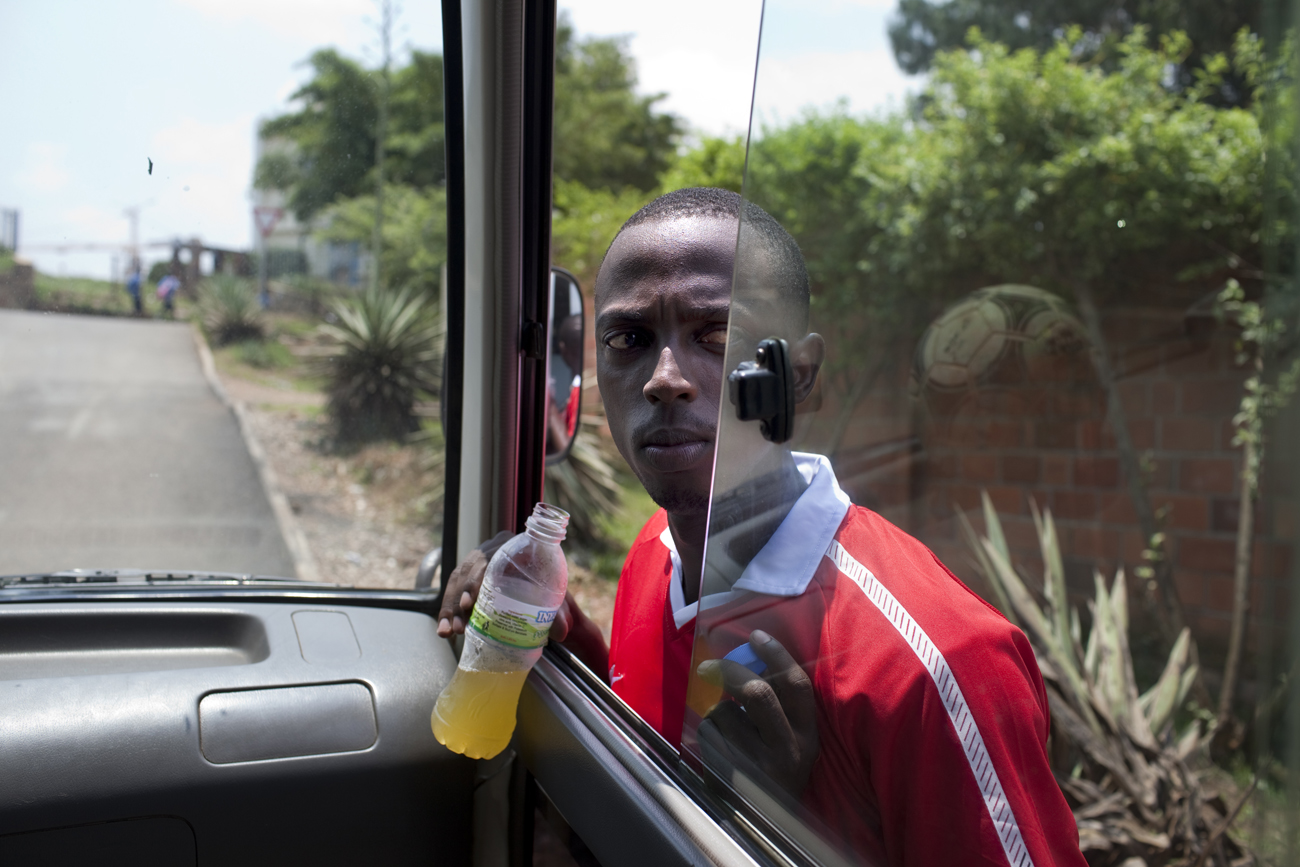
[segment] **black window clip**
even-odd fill
[[[792,437],[795,411],[793,372],[787,342],[779,338],[768,338],[759,342],[756,352],[756,360],[742,362],[728,377],[730,403],[736,406],[737,417],[742,421],[760,420],[762,435],[771,442],[780,443],[788,441]]]

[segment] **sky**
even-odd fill
[[[129,241],[128,208],[138,207],[140,240],[146,243],[198,236],[211,245],[244,249],[252,245],[250,190],[257,120],[290,109],[289,97],[307,77],[303,61],[317,48],[330,46],[373,65],[378,59],[373,0],[6,0],[0,6],[0,76],[6,100],[5,134],[0,137],[0,207],[20,210],[20,252],[47,273],[109,277],[114,258]],[[854,113],[900,106],[905,92],[919,90],[919,80],[903,76],[894,64],[885,30],[895,0],[770,0],[764,12],[761,0],[659,0],[653,5],[612,0],[560,0],[580,36],[624,36],[637,63],[641,92],[668,94],[659,107],[680,115],[697,134],[743,134],[748,127],[752,99],[764,123],[794,117],[805,104],[826,105],[843,98]],[[400,7],[395,43],[403,49],[441,50],[439,3],[405,0]],[[759,93],[752,92],[761,20],[765,16]],[[50,247],[69,244],[101,245],[84,253]],[[148,248],[146,261],[171,255],[165,248]]]

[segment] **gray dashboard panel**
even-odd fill
[[[251,602],[173,602],[24,604],[0,608],[0,853],[36,839],[30,833],[89,826],[100,830],[58,836],[65,843],[102,836],[104,823],[166,815],[192,827],[197,857],[203,864],[467,863],[473,763],[444,749],[431,735],[428,717],[437,694],[455,669],[455,659],[428,616],[412,612],[368,607]],[[216,741],[201,740],[200,710],[212,735],[213,710],[236,710],[237,724],[217,723]],[[138,834],[174,825],[126,824]],[[203,753],[219,742],[216,761]]]

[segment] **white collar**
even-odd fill
[[[746,591],[770,595],[791,597],[800,595],[805,591],[851,504],[850,497],[840,488],[828,458],[817,454],[793,452],[794,464],[808,485],[766,544],[746,567],[729,592],[711,594],[698,603],[685,604],[681,561],[669,527],[661,533],[660,540],[669,550],[673,567],[670,582],[670,600],[676,625],[679,629],[696,616],[698,610],[705,610],[731,601]]]

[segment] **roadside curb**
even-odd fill
[[[264,450],[251,429],[244,404],[230,398],[219,378],[211,351],[197,325],[191,325],[191,331],[204,375],[215,394],[234,413],[241,436],[258,471],[260,479],[293,562],[297,578],[306,581],[321,581],[320,573],[301,528],[271,466]]]

